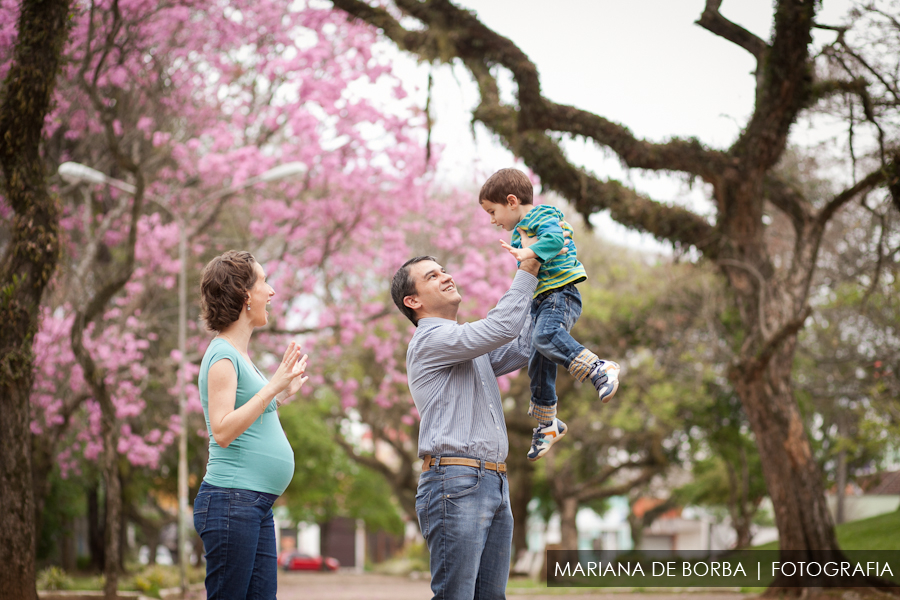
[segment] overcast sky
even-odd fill
[[[748,52],[696,25],[705,0],[454,0],[460,5],[475,10],[484,24],[515,42],[539,68],[544,96],[556,102],[574,105],[627,126],[635,135],[653,141],[692,136],[713,147],[728,148],[752,112],[754,59]],[[432,139],[445,145],[441,177],[456,184],[477,186],[494,170],[513,165],[513,158],[482,130],[474,139],[469,127],[470,111],[479,98],[464,69],[437,68],[432,99],[436,121]],[[702,189],[689,190],[687,186],[666,178],[623,172],[617,160],[590,145],[571,143],[567,146],[571,159],[602,177],[615,177],[658,199],[682,203],[702,212],[709,210]],[[721,14],[766,40],[771,37],[772,0],[724,0]],[[608,218],[596,216],[606,237],[618,243],[653,248],[645,239],[611,224]],[[824,0],[818,22],[843,25],[851,0]],[[410,62],[400,70],[424,90],[428,72],[425,67],[412,67]],[[816,43],[832,41],[834,33],[816,31]],[[795,128],[795,135],[808,135],[800,128]]]

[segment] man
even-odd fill
[[[536,288],[540,263],[534,259],[523,260],[511,286],[485,319],[471,323],[457,324],[457,313],[461,298],[452,278],[433,257],[417,256],[399,268],[392,281],[392,297],[397,307],[418,327],[407,349],[407,371],[410,390],[421,418],[418,455],[424,459],[415,504],[420,527],[430,552],[431,584],[435,599],[483,600],[504,598],[508,579],[513,525],[505,463],[508,447],[506,426],[496,377],[526,366],[531,352],[530,303]]]

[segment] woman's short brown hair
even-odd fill
[[[255,259],[249,252],[230,250],[212,259],[203,270],[200,284],[201,300],[201,318],[210,331],[220,332],[239,318],[250,290],[255,285],[258,275],[255,268]]]

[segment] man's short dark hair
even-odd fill
[[[404,298],[417,293],[416,283],[410,275],[410,267],[416,263],[428,260],[438,262],[435,257],[422,255],[415,257],[409,260],[401,266],[392,278],[391,287],[391,293],[393,301],[400,311],[417,327],[418,319],[412,309],[404,304]]]
[[[533,204],[533,186],[527,175],[522,171],[511,168],[504,168],[491,175],[480,190],[479,201],[487,201],[497,204],[507,204],[507,195],[515,195],[519,200],[521,204],[528,205]]]

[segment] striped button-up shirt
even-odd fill
[[[421,418],[418,456],[461,455],[502,463],[508,454],[508,440],[500,393],[496,377],[526,366],[532,348],[531,335],[530,302],[538,281],[532,274],[519,270],[509,290],[483,320],[462,324],[442,318],[422,318],[408,347],[407,372],[410,390]]]

